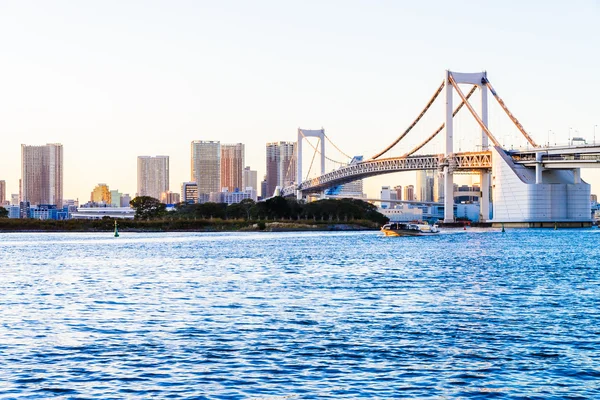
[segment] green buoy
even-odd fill
[[[115,219],[114,224],[114,237],[119,237],[119,235],[117,222]]]

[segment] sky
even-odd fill
[[[265,172],[265,142],[296,140],[297,128],[314,129],[324,128],[328,137],[347,154],[369,157],[386,147],[413,121],[442,81],[445,70],[465,72],[485,71],[497,91],[535,141],[566,143],[569,137],[581,136],[593,142],[595,125],[600,125],[600,0],[552,1],[428,1],[156,1],[0,1],[0,180],[7,181],[7,194],[18,193],[21,144],[63,143],[64,149],[64,197],[86,202],[95,184],[104,183],[124,193],[136,194],[137,155],[170,155],[170,189],[178,193],[181,182],[190,180],[190,142],[196,139],[246,144],[246,163],[262,177]],[[522,144],[514,128],[490,98],[490,129],[508,147]],[[455,149],[468,150],[476,146],[477,127],[469,116],[461,112],[456,119]],[[430,111],[405,146],[389,153],[398,156],[444,121],[443,107],[440,103]],[[381,185],[413,184],[415,173],[398,173],[365,180],[368,195],[377,196]],[[583,178],[592,185],[592,193],[600,193],[600,169],[582,171]],[[326,154],[337,160],[342,156],[329,147]],[[440,142],[423,151],[441,152]],[[595,130],[600,143],[600,126]]]

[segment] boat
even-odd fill
[[[381,230],[385,236],[423,236],[435,234],[441,232],[436,224],[430,225],[426,222],[422,222],[391,222],[386,224],[382,226]]]

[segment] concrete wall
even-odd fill
[[[572,170],[547,170],[542,172],[542,183],[535,184],[535,170],[513,163],[512,159],[501,150],[494,148],[492,152],[492,182],[494,213],[492,222],[542,222],[565,221],[590,221],[591,217],[590,200],[590,185],[584,182],[575,184],[575,177]]]

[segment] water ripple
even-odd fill
[[[374,232],[298,233],[226,233],[124,234],[117,240],[106,234],[0,234],[0,308],[0,398],[131,398],[260,399],[327,398],[600,398],[600,280],[597,230],[516,230],[506,231],[450,231],[431,238],[385,238]]]

